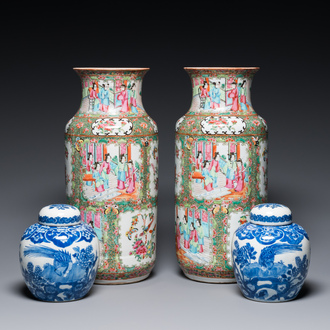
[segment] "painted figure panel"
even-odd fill
[[[192,111],[202,113],[228,113],[238,111],[248,111],[251,106],[249,95],[251,81],[242,77],[197,77],[192,79],[193,87],[193,97],[191,109]]]
[[[176,237],[177,255],[180,261],[184,263],[188,263],[193,262],[199,264],[208,265],[213,262],[213,217],[212,213],[204,209],[177,207],[176,210]]]
[[[225,196],[238,196],[243,198],[247,195],[249,183],[250,163],[249,148],[246,143],[232,141],[224,142],[220,142],[200,140],[196,140],[192,152],[193,160],[191,178],[192,196],[197,199],[219,199]]]
[[[128,142],[118,143],[94,143],[90,142],[84,144],[81,152],[82,156],[82,170],[84,174],[82,187],[84,197],[90,201],[103,201],[115,198],[116,200],[125,199],[137,199],[139,195],[139,184],[141,175],[140,171],[141,167],[141,159],[140,146],[136,144]]]
[[[123,114],[130,115],[128,114],[137,115],[142,112],[142,101],[140,92],[141,88],[142,80],[138,79],[135,80],[130,77],[120,76],[116,77],[98,76],[93,79],[93,77],[88,77],[82,81],[82,100],[80,112],[82,114],[88,113],[89,114],[99,114],[116,115]]]

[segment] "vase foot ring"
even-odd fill
[[[194,275],[189,275],[191,274],[184,273],[186,277],[192,280],[201,282],[212,283],[236,283],[236,279],[234,278],[211,278],[198,276]]]
[[[144,280],[151,274],[149,274],[139,277],[131,278],[127,279],[111,280],[100,280],[96,279],[94,283],[96,284],[111,285],[129,284],[139,282]]]

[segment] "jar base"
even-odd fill
[[[132,278],[127,279],[111,280],[100,280],[96,279],[94,283],[95,284],[108,285],[112,285],[129,284],[139,282],[144,280],[149,277],[150,273],[148,274],[143,276]]]
[[[272,303],[283,303],[291,301],[295,299],[296,297],[296,296],[292,298],[283,300],[266,300],[251,298],[244,295],[243,296],[243,297],[249,300],[254,302],[271,304]]]
[[[185,276],[190,279],[196,281],[208,283],[236,283],[236,279],[234,278],[212,278],[204,277],[193,275],[188,274],[184,272]]]

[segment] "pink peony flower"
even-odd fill
[[[142,240],[137,240],[139,241],[136,241],[135,245],[132,247],[135,249],[139,248],[138,247],[142,242]]]
[[[145,246],[143,245],[141,245],[141,247],[140,245],[136,251],[137,254],[142,255],[143,255],[147,253],[147,250]]]

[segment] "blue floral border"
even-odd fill
[[[80,215],[74,215],[76,216],[68,217],[62,217],[58,216],[58,217],[39,216],[39,222],[41,222],[44,224],[64,224],[68,225],[69,224],[78,223],[81,219]]]
[[[55,226],[51,227],[43,225],[37,223],[30,226],[24,233],[21,240],[25,239],[30,241],[35,244],[46,243],[52,243],[57,246],[63,248],[70,246],[73,242],[77,242],[84,241],[90,243],[96,235],[92,227],[86,224],[80,224],[76,226],[60,227]],[[68,239],[65,240],[56,238],[59,236],[64,236]]]
[[[291,222],[292,220],[292,215],[290,214],[286,214],[282,216],[272,216],[258,215],[251,212],[250,216],[250,220],[254,221],[263,222],[273,223],[286,222]]]

